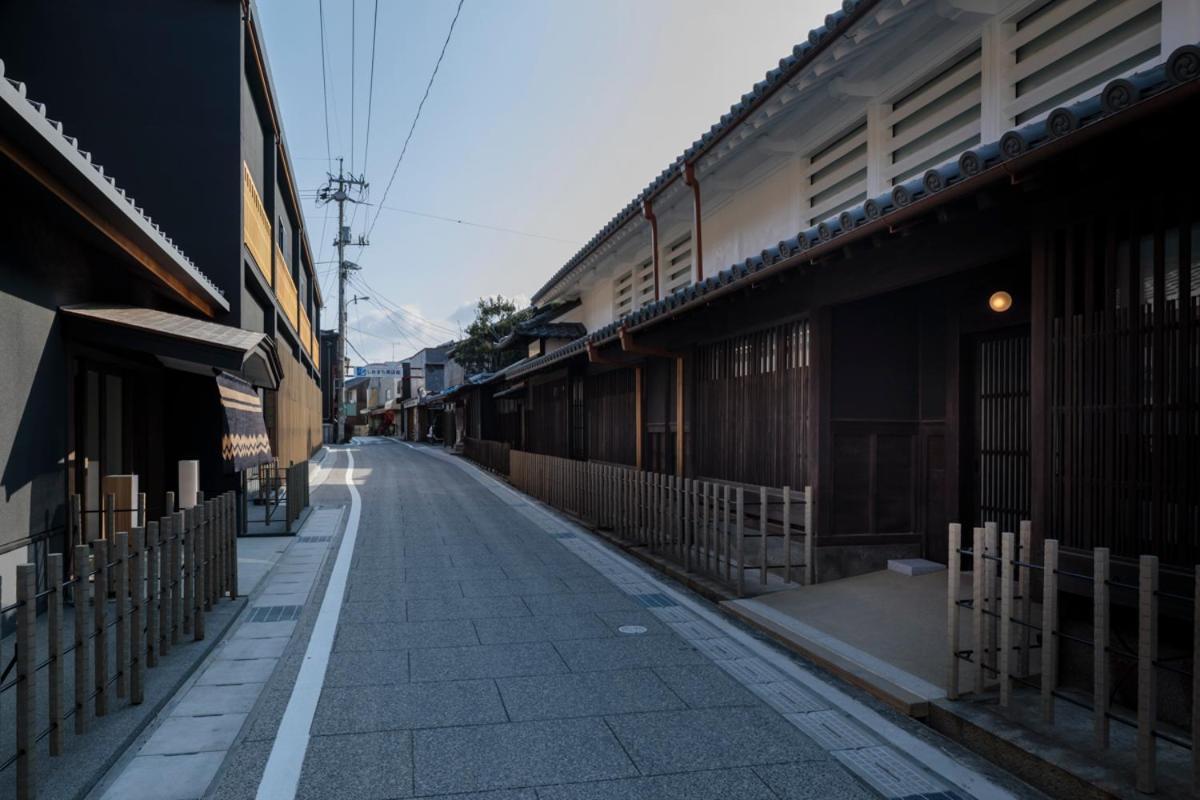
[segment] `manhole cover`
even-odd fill
[[[646,633],[647,629],[645,626],[637,625],[623,625],[618,628],[619,633],[624,634],[642,634]]]

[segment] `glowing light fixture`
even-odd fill
[[[988,305],[993,312],[1000,313],[1006,312],[1011,308],[1013,300],[1011,295],[1005,291],[998,291],[989,296]]]

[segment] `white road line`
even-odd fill
[[[310,738],[311,727],[322,688],[342,606],[361,515],[361,499],[353,481],[354,460],[351,451],[346,450],[348,460],[344,482],[351,495],[350,513],[327,588],[290,698],[282,719],[256,795],[257,800],[294,800]]]

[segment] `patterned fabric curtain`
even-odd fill
[[[217,373],[216,380],[224,413],[224,432],[221,445],[222,455],[227,473],[239,471],[272,461],[271,448],[263,415],[262,403],[255,389],[248,382],[224,372]]]

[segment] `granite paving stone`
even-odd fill
[[[389,599],[385,601],[367,602],[347,602],[343,604],[339,617],[339,623],[402,623],[406,621],[406,601]],[[405,584],[396,584],[400,586]]]
[[[685,774],[584,783],[538,788],[538,800],[777,800],[776,795],[751,769],[732,769],[727,770],[695,772]]]
[[[480,641],[470,620],[442,620],[405,623],[340,623],[334,646],[334,651],[393,650],[456,646],[474,644]]]
[[[712,664],[694,664],[685,666],[660,666],[654,668],[655,673],[690,707],[697,708],[731,706],[758,706],[763,704],[753,693],[729,676],[727,672]]]
[[[217,659],[203,671],[197,681],[197,685],[223,685],[249,683],[266,683],[279,660],[274,658],[238,660]]]
[[[544,641],[558,641],[593,638],[612,638],[612,633],[595,614],[569,614],[557,616],[476,620],[471,621],[478,634],[479,642],[486,644]]]
[[[567,594],[573,592],[560,578],[543,576],[531,578],[488,580],[461,582],[461,593],[468,597],[490,597],[512,595],[520,595]]]
[[[409,651],[374,650],[370,651],[336,651],[331,653],[325,677],[325,687],[351,686],[387,685],[409,682]]]
[[[532,613],[520,596],[501,596],[499,597],[472,597],[407,600],[407,619],[413,622],[429,620],[505,618],[512,617],[528,617]]]
[[[776,794],[782,800],[872,800],[877,794],[855,778],[836,762],[817,762],[797,764],[784,764],[753,767],[754,771]]]
[[[412,797],[412,778],[411,733],[407,731],[382,731],[356,734],[316,736],[311,739],[305,758],[296,795],[297,800],[383,800]]]
[[[534,677],[502,678],[497,681],[508,715],[514,720],[548,719],[682,709],[685,704],[651,670],[619,670]]]
[[[188,754],[172,755],[148,755],[135,757],[103,795],[103,800],[192,800],[200,795],[195,787],[208,785],[218,772],[225,754],[219,752],[197,752]]]
[[[609,640],[583,639],[572,641],[559,641],[554,644],[572,671],[587,671],[690,664],[709,664],[707,658],[676,636],[618,636]]]
[[[491,680],[475,680],[377,686],[328,687],[323,690],[311,728],[316,735],[468,725],[502,722],[507,719],[499,694]]]
[[[627,594],[609,590],[605,592],[581,593],[564,596],[546,595],[536,595],[525,598],[525,603],[535,616],[543,616],[576,613],[620,611],[637,611],[643,607]]]
[[[638,772],[603,719],[589,718],[423,730],[414,732],[414,785],[417,796],[535,786],[636,776]]]
[[[651,613],[640,606],[635,610],[631,609],[596,612],[596,616],[616,635],[670,635],[672,630]],[[640,626],[646,629],[639,634],[621,634],[618,629],[623,626]]]
[[[161,724],[139,750],[139,755],[169,755],[227,750],[233,743],[247,717],[245,713],[212,715],[200,717],[169,717]]]
[[[437,580],[423,581],[396,581],[394,572],[391,577],[381,577],[377,580],[366,577],[360,571],[353,571],[346,597],[347,602],[361,603],[366,602],[390,602],[400,600],[423,598],[462,597],[463,593],[458,582]]]
[[[169,716],[180,717],[249,712],[257,699],[263,684],[242,684],[233,685],[192,686],[171,711]]]
[[[410,652],[411,678],[413,682],[420,682],[525,676],[543,676],[567,672],[567,667],[552,645],[547,642],[519,643],[416,650]]]
[[[766,708],[727,707],[723,708],[607,716],[607,721],[627,752],[644,774],[662,774],[716,768],[801,761],[828,761],[826,752],[788,723],[782,716]]]
[[[406,567],[404,573],[406,582],[453,581],[471,581],[493,579],[500,579],[508,577],[504,570],[497,566],[478,566],[476,567],[453,567],[419,568]]]

